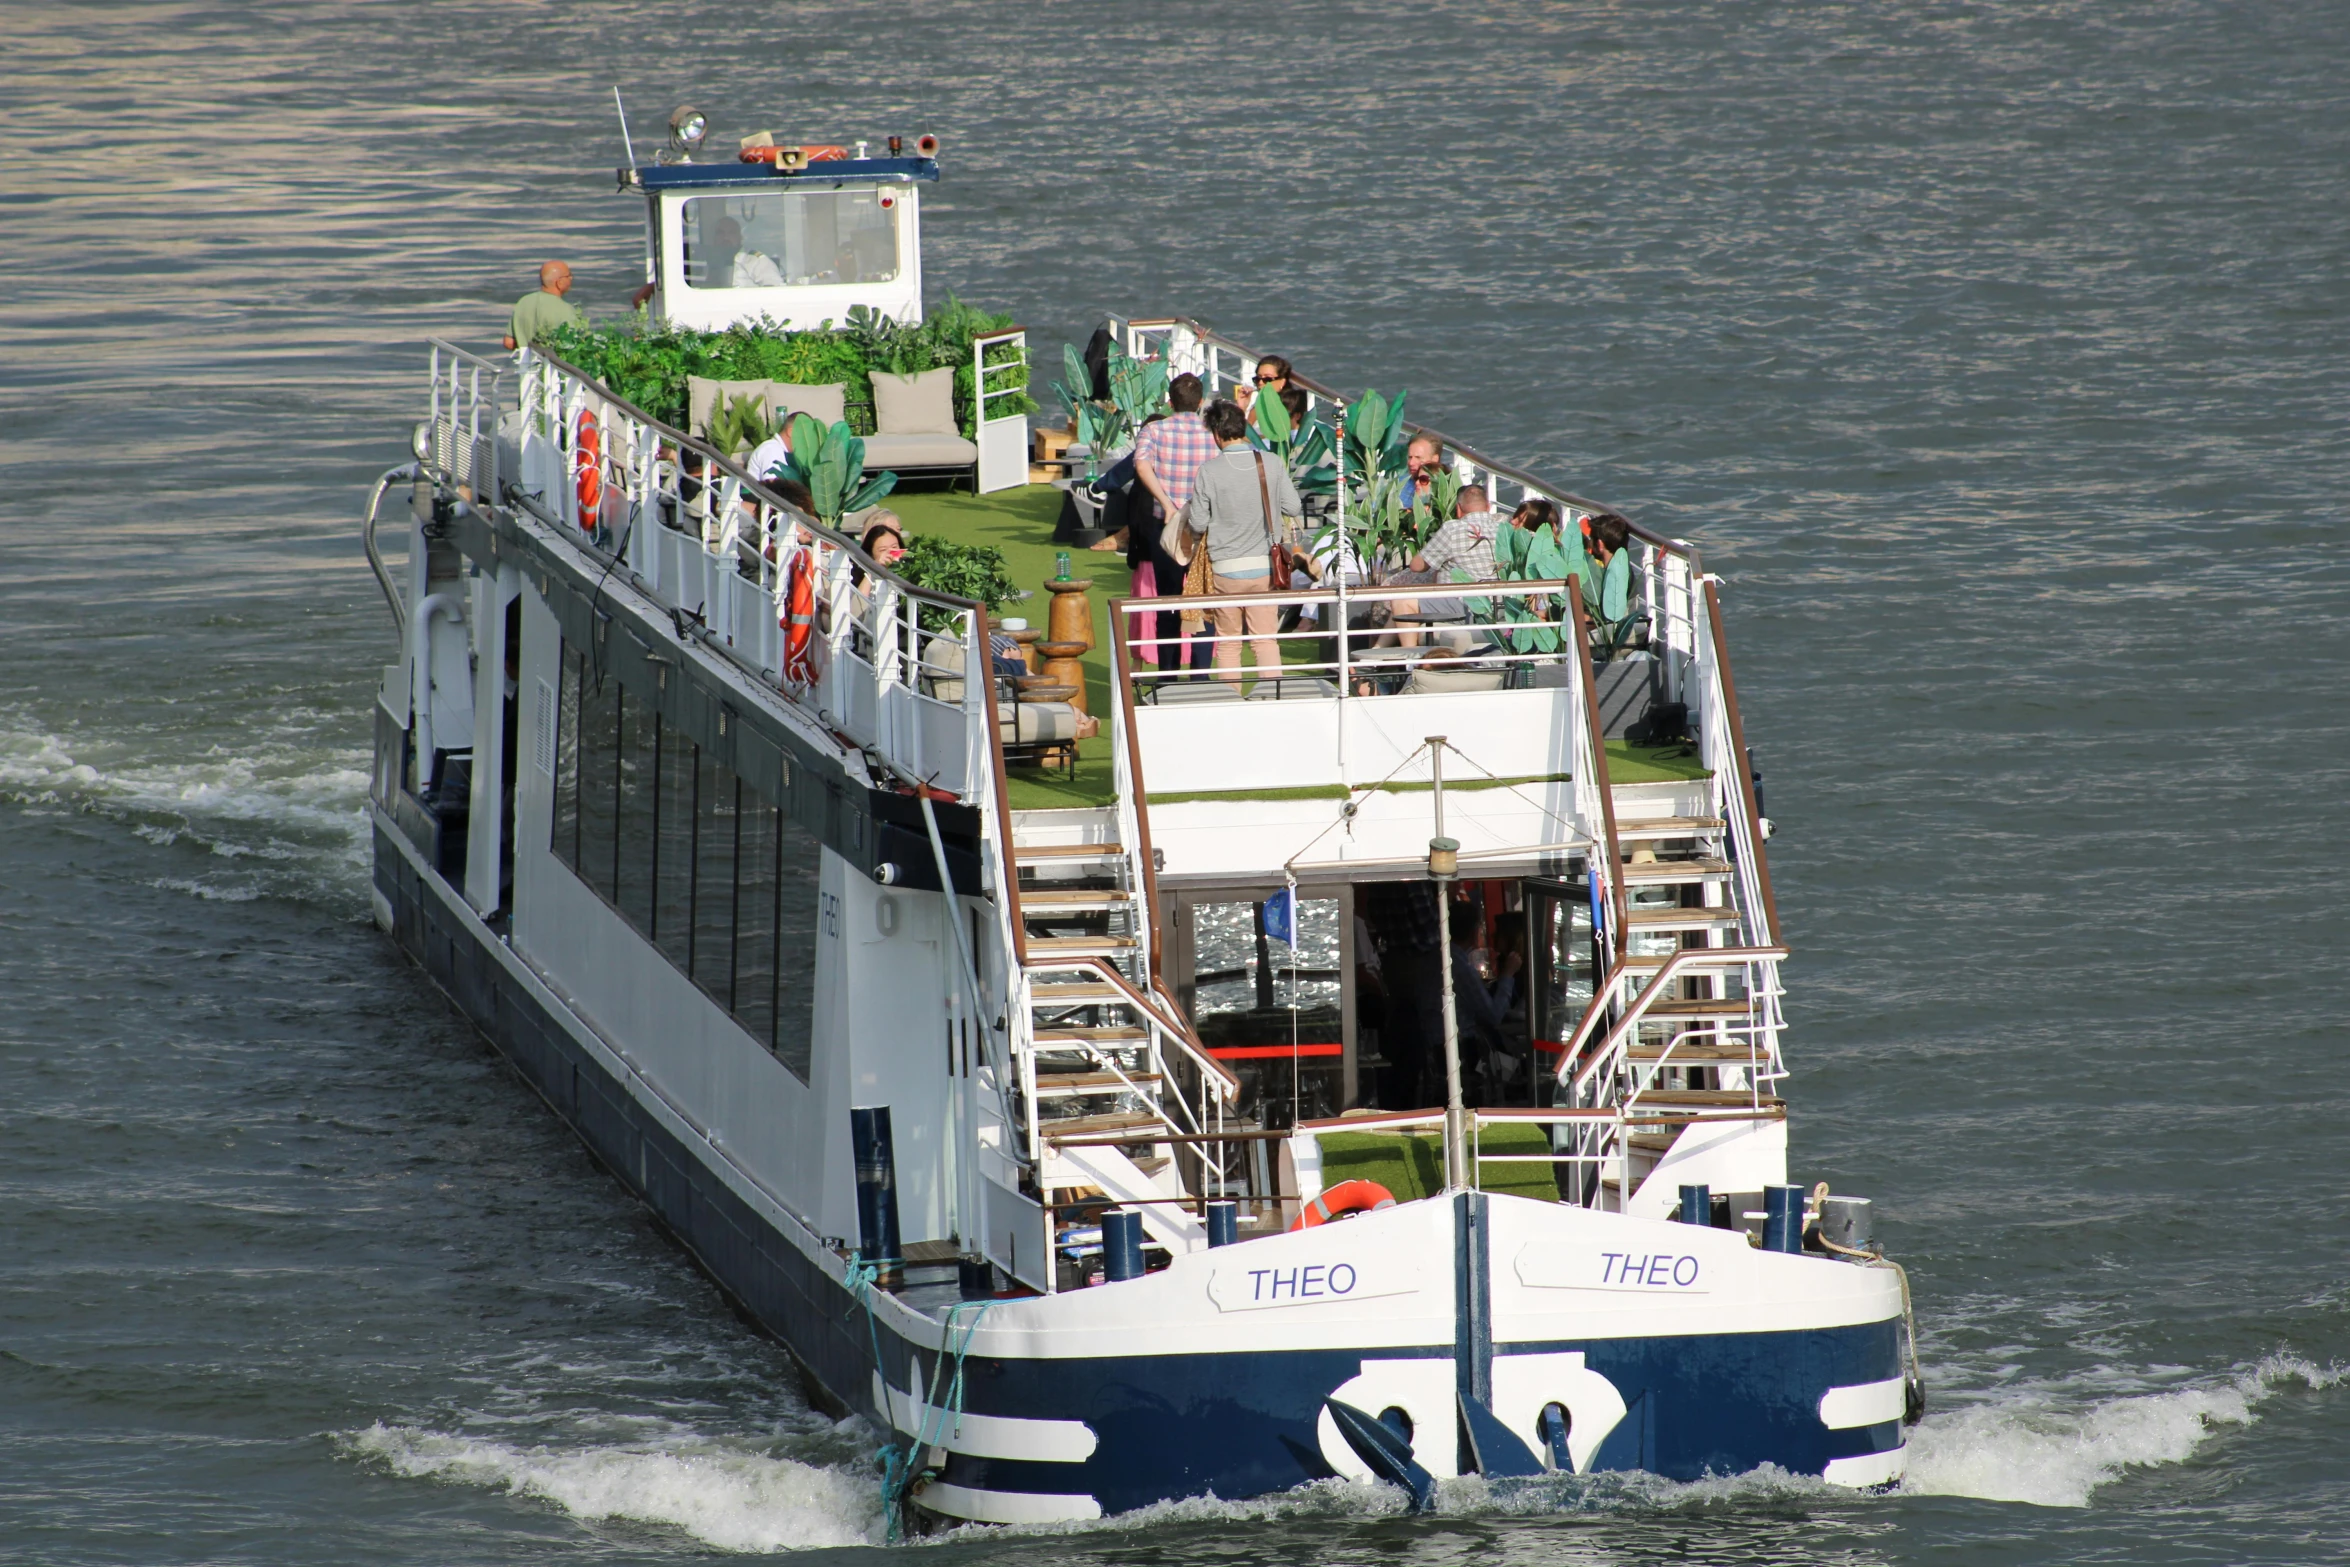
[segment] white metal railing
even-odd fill
[[[978,448],[975,488],[983,494],[1025,484],[1028,478],[1029,432],[1025,409],[1029,359],[1025,329],[1016,327],[975,337],[972,342],[974,438]],[[1016,352],[989,362],[988,351],[1008,347]]]
[[[511,363],[491,360],[437,338],[429,340],[430,376],[428,420],[417,443],[416,455],[459,492],[496,502],[499,424],[503,412],[502,385]]]
[[[521,493],[597,560],[626,567],[638,587],[678,617],[681,633],[702,636],[899,773],[976,804],[988,793],[992,778],[985,692],[991,670],[978,606],[901,581],[862,554],[852,541],[784,503],[727,456],[611,397],[581,373],[549,355],[525,354],[520,395]]]

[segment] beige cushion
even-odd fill
[[[762,399],[771,419],[790,413],[806,413],[829,425],[846,419],[846,383],[801,385],[770,380],[723,380],[689,376],[689,433],[705,436],[722,398],[729,401],[748,394]]]
[[[1067,702],[1020,702],[1013,704],[1015,714],[999,713],[999,728],[1005,731],[1004,738],[1019,743],[1070,741],[1077,739],[1078,718],[1074,707]]]
[[[952,398],[955,371],[949,366],[904,376],[876,370],[871,373],[877,432],[884,435],[960,435],[953,411]]]
[[[970,466],[977,461],[977,448],[973,443],[955,435],[923,434],[877,434],[864,438],[866,464],[868,469]]]
[[[1402,688],[1402,694],[1417,694],[1496,691],[1503,689],[1506,673],[1499,670],[1451,670],[1420,668],[1415,670]]]
[[[798,384],[770,381],[765,384],[768,389],[770,409],[780,414],[805,413],[828,426],[846,420],[846,383]]]

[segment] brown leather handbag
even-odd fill
[[[1292,588],[1293,576],[1290,555],[1283,541],[1279,524],[1270,502],[1269,487],[1265,469],[1265,454],[1255,453],[1257,474],[1268,542],[1271,591],[1286,592]]]

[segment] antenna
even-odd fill
[[[619,119],[628,156],[629,165],[632,171],[638,167],[633,148],[633,142],[628,129],[620,87],[616,84],[614,88],[615,104]]]

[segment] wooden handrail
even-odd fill
[[[1156,1002],[1135,988],[1131,982],[1103,959],[1092,956],[1041,959],[1033,967],[1032,972],[1089,972],[1108,981],[1124,995],[1130,1003],[1143,1011],[1167,1031],[1176,1035],[1202,1068],[1214,1072],[1237,1094],[1240,1084],[1237,1075],[1206,1053],[1206,1047],[1186,1021],[1160,1010]]]
[[[980,678],[985,706],[986,740],[992,775],[994,808],[1002,850],[1002,865],[1005,877],[1004,894],[1012,936],[1014,961],[1024,969],[1027,958],[1025,924],[1021,911],[1018,882],[1019,876],[1008,798],[1008,790],[996,696],[990,625],[985,607],[976,605],[974,620],[978,635],[980,671],[966,671],[966,678]]]
[[[1138,840],[1131,850],[1140,856],[1147,908],[1146,915],[1151,935],[1149,976],[1155,988],[1163,985],[1163,936],[1154,854],[1148,825],[1147,798],[1138,733],[1136,727],[1123,610],[1128,599],[1112,598],[1109,610],[1114,684],[1126,746]]]
[[[1564,594],[1570,607],[1574,646],[1584,694],[1584,720],[1594,760],[1595,784],[1599,793],[1604,834],[1596,849],[1605,856],[1614,916],[1613,947],[1619,966],[1628,952],[1628,901],[1622,873],[1621,854],[1612,799],[1612,784],[1605,749],[1594,671],[1589,649],[1588,626],[1578,583]]]
[[[1783,938],[1767,861],[1761,815],[1755,795],[1739,705],[1728,656],[1716,584],[1709,578],[1703,582],[1712,650],[1719,677],[1734,755],[1733,762],[1752,834],[1752,848],[1757,879],[1762,892],[1768,937],[1775,942]]]

